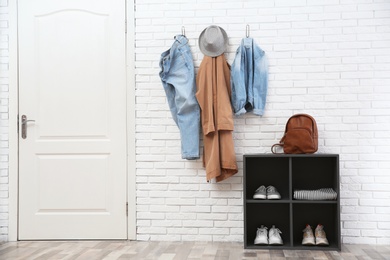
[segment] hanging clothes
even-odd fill
[[[232,132],[234,128],[233,118],[233,114],[230,101],[231,92],[230,85],[230,68],[223,54],[216,57],[205,56],[200,66],[196,80],[197,89],[196,96],[201,109],[201,121],[203,132],[204,149],[203,156],[203,163],[206,170],[206,176],[208,182],[215,177],[217,182],[224,180],[237,173],[238,169],[236,161]]]
[[[181,139],[181,151],[183,159],[192,160],[199,158],[200,117],[200,109],[195,96],[196,89],[194,67],[191,51],[186,37],[182,35],[177,35],[171,48],[161,54],[160,63],[159,63],[161,70],[159,74],[164,88],[172,116],[180,131]]]
[[[236,52],[236,56],[232,65],[231,72],[232,102],[235,115],[240,115],[252,111],[256,115],[263,115],[266,102],[266,98],[268,86],[268,62],[264,51],[257,45],[255,43],[253,38],[242,38],[241,43]]]

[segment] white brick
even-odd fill
[[[220,213],[223,212],[227,212],[231,213],[233,212],[237,213],[242,212],[242,206],[212,206],[212,212],[216,212]]]
[[[342,237],[342,243],[349,244],[370,244],[375,245],[376,243],[376,238],[360,237],[354,237],[344,236],[346,237]]]
[[[390,189],[390,184],[383,184],[377,183],[375,184],[363,184],[362,186],[362,190],[379,191],[389,191]]]
[[[164,227],[138,227],[137,230],[138,233],[143,234],[166,234],[166,228]]]
[[[182,225],[182,221],[180,220],[153,220],[151,225],[149,226],[156,227],[181,227]]]
[[[350,183],[366,184],[369,183],[375,183],[375,181],[374,177],[363,176],[355,176],[353,177],[341,177],[341,183],[345,184]]]
[[[350,229],[342,229],[341,231],[341,235],[344,236],[348,236],[359,237],[361,235],[360,230]]]
[[[376,228],[376,223],[372,222],[345,222],[343,225],[344,228],[348,229],[371,229]]]
[[[137,220],[143,219],[145,220],[160,219],[164,219],[165,217],[164,213],[159,213],[143,212],[137,212]]]
[[[324,23],[323,21],[305,21],[301,22],[292,22],[292,28],[316,28],[318,29],[323,27]]]
[[[313,20],[317,21],[319,20],[323,21],[328,20],[335,20],[340,19],[341,15],[340,13],[325,13],[321,14],[317,13],[315,14],[310,14],[309,16],[309,20]]]
[[[338,6],[339,2],[338,0],[308,0],[308,4],[311,5],[315,6],[318,5],[325,5],[323,6],[329,5],[333,5],[337,4]]]
[[[202,214],[198,213],[200,214],[197,214],[197,219],[202,220],[227,220],[228,218],[226,213],[217,213],[209,214],[211,213]]]
[[[176,234],[183,235],[194,235],[198,234],[198,229],[196,228],[184,228],[180,227],[182,228],[167,228],[167,230],[168,234],[172,235]]]
[[[180,197],[186,198],[190,198],[194,197],[199,198],[208,198],[210,197],[210,193],[208,191],[204,192],[194,191],[180,191],[179,194]]]
[[[376,213],[383,214],[390,214],[390,207],[377,207],[376,209]]]
[[[382,18],[386,18],[390,17],[389,13],[386,9],[386,11],[380,11],[376,10],[374,14],[375,17]]]
[[[370,11],[365,11],[363,12],[346,12],[342,13],[342,19],[357,19],[372,18],[374,16],[374,12]]]
[[[204,235],[204,234],[217,235],[228,235],[229,233],[229,229],[223,228],[200,228],[199,230],[199,234]]]
[[[387,237],[388,235],[388,230],[380,230],[377,229],[373,230],[362,230],[362,236],[365,237]]]
[[[244,235],[243,229],[241,228],[230,228],[230,234],[233,235],[242,235],[240,236]],[[240,241],[239,239],[238,241]]]
[[[229,213],[228,215],[228,219],[234,221],[243,221],[243,213]]]
[[[361,207],[363,206],[358,207],[352,206],[342,206],[341,208],[341,212],[346,214],[350,213],[367,214],[372,214],[375,212],[375,208],[373,207],[367,207],[371,205],[367,205],[368,204],[361,203],[361,205],[366,205],[368,206],[366,207]],[[372,206],[376,206],[374,205],[372,205]]]
[[[390,214],[361,214],[363,215],[359,215],[359,220],[364,221],[369,221],[382,222],[380,223],[387,222],[390,218]]]
[[[282,6],[283,7],[287,6],[291,7],[296,6],[304,6],[306,5],[306,1],[304,0],[293,0],[289,1],[279,0],[275,0],[275,6],[278,7]]]
[[[358,205],[358,199],[348,199],[343,198],[340,203],[342,205]],[[346,192],[342,192],[341,195],[341,197],[347,197],[347,198],[349,197],[344,195],[346,194],[351,194],[351,192],[347,193]],[[352,195],[350,195],[350,198],[352,197],[352,198],[356,196],[356,193],[352,193]]]
[[[163,190],[159,191],[151,190],[153,191],[149,191],[149,193],[148,193],[151,198],[162,198],[160,197],[169,198],[175,198],[179,196],[179,192],[175,191],[171,191]]]
[[[183,219],[190,220],[195,220],[197,218],[197,214],[195,213],[165,213],[166,219],[183,220]]]
[[[288,15],[278,15],[277,17],[277,21],[283,22],[290,21],[305,21],[309,18],[308,17],[307,15],[299,14],[290,14]]]
[[[382,245],[386,245],[390,244],[390,239],[386,237],[387,238],[377,238],[377,243],[375,244]]]
[[[197,184],[190,184],[183,182],[180,179],[180,185],[169,185],[169,190],[172,191],[181,191],[185,190],[190,191],[198,191],[199,189],[199,185]],[[170,174],[172,174],[172,171],[170,171]],[[180,172],[180,174],[183,174],[183,172]]]
[[[165,201],[167,205],[180,205],[178,206],[187,205],[195,205],[195,199],[188,199],[172,198],[167,198]]]
[[[302,7],[292,7],[291,9],[291,13],[295,14],[296,13],[300,14],[304,13],[307,14],[318,13],[322,13],[324,10],[325,9],[321,6],[306,6]]]
[[[149,208],[150,212],[178,212],[180,211],[180,207],[178,206],[159,205],[151,205]]]
[[[181,206],[180,208],[181,212],[190,212],[203,213],[207,213],[211,212],[211,207],[209,206],[203,206],[195,205],[193,206]]]
[[[243,227],[243,221],[233,221],[229,220],[227,221],[215,221],[214,224],[215,227],[231,227],[238,228]]]
[[[359,215],[357,214],[340,214],[340,219],[343,221],[355,221],[359,220]]]
[[[202,228],[209,227],[213,227],[213,221],[209,220],[183,220],[183,226],[190,227],[195,227]]]
[[[390,228],[390,222],[386,222],[382,223],[379,223],[378,226],[379,229],[385,229],[389,230]]]

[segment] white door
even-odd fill
[[[18,0],[19,68],[19,240],[42,239],[127,239],[126,199],[127,194],[126,166],[126,92],[125,39],[125,0],[118,1],[104,0]],[[22,137],[23,132],[22,116],[26,116],[27,120],[36,120],[26,122],[26,137]]]

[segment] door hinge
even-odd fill
[[[19,115],[17,115],[17,132],[19,135]]]
[[[126,216],[128,216],[128,202],[126,202]]]

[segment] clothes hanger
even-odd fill
[[[186,37],[185,32],[185,28],[186,27],[182,26],[181,31],[182,35]]]
[[[250,27],[248,23],[246,26],[246,38],[249,38]]]

